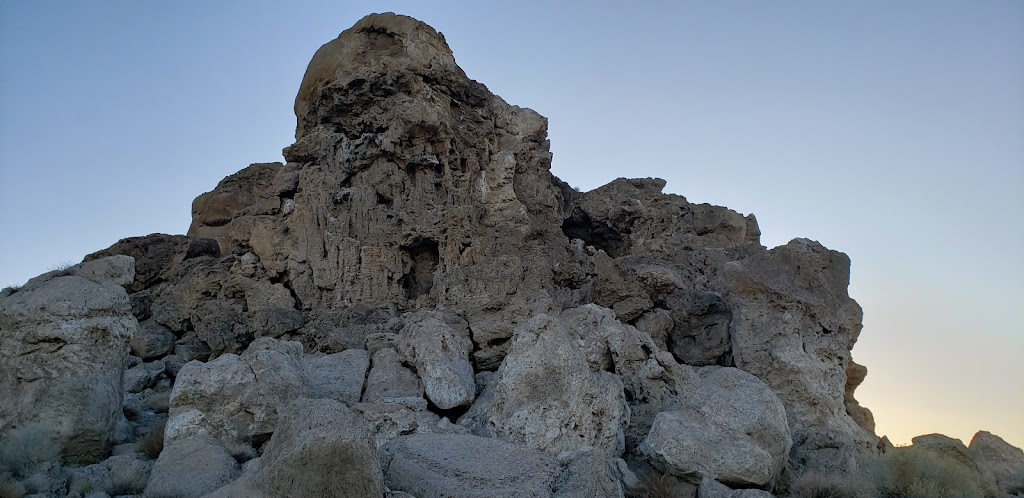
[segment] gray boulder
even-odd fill
[[[386,484],[392,490],[405,492],[420,498],[439,498],[455,496],[473,498],[549,497],[555,480],[561,475],[562,469],[555,457],[540,451],[519,446],[498,440],[467,435],[417,434],[397,438],[383,448],[380,457]]]
[[[93,463],[105,457],[114,440],[114,429],[122,420],[122,379],[129,343],[138,327],[123,285],[131,282],[134,274],[134,260],[124,255],[79,264],[66,270],[52,272],[32,279],[16,292],[0,296],[0,400],[0,439],[11,430],[32,424],[42,427],[61,443],[65,460],[74,463]]]
[[[143,495],[146,498],[193,498],[200,497],[212,492],[236,479],[240,472],[239,465],[232,455],[218,442],[206,436],[199,435],[180,440],[172,445],[165,447],[154,465]]]
[[[401,357],[395,349],[390,347],[384,347],[374,353],[372,359],[372,366],[367,377],[366,388],[363,394],[362,402],[373,403],[404,398],[422,398],[424,391],[422,383],[415,373],[401,363]]]
[[[732,354],[736,366],[756,376],[770,386],[785,406],[795,444],[792,459],[797,471],[815,470],[828,474],[846,474],[855,470],[857,455],[863,450],[874,448],[878,438],[856,422],[847,411],[847,400],[853,396],[847,393],[847,371],[851,360],[850,350],[860,332],[862,312],[859,306],[848,294],[850,259],[844,254],[826,249],[818,242],[796,238],[788,244],[722,265],[717,282],[724,291],[723,300],[733,313],[730,326]]]
[[[786,462],[792,442],[783,405],[770,389],[754,376],[734,368],[708,367],[697,390],[685,395],[678,410],[658,414],[641,448],[662,471],[682,477],[693,476],[708,477],[724,483],[746,487],[771,485],[780,474]]]
[[[301,344],[269,338],[255,340],[242,355],[225,354],[208,363],[192,361],[180,369],[172,391],[170,413],[165,432],[168,446],[172,446],[176,440],[202,434],[221,440],[241,440],[271,434],[277,425],[277,410],[295,399],[308,396],[314,390],[304,363]]]
[[[177,338],[168,328],[158,323],[154,320],[147,320],[140,323],[138,332],[130,342],[131,354],[146,360],[152,360],[163,356],[172,352]]]
[[[365,421],[342,403],[327,399],[301,399],[292,403],[281,411],[279,424],[266,446],[252,481],[253,487],[268,496],[298,496],[310,498],[327,498],[339,496],[364,497],[381,497],[384,492],[383,478],[374,441],[374,433]]]
[[[616,375],[603,371],[591,371],[587,354],[573,339],[559,320],[547,315],[538,315],[518,328],[512,342],[511,350],[498,370],[494,385],[493,401],[490,406],[476,409],[488,412],[487,430],[499,437],[540,450],[559,452],[590,445],[609,454],[620,455],[624,449],[624,427],[629,424],[629,409],[626,405],[622,382]]]
[[[734,490],[708,477],[705,477],[700,480],[696,498],[774,498],[774,495],[766,491],[758,489],[738,489]]]
[[[415,367],[417,373],[423,382],[427,398],[440,408],[447,409],[470,404],[474,400],[475,392],[472,366],[469,361],[469,352],[472,347],[471,341],[458,333],[442,319],[430,313],[411,316],[399,334],[399,349],[405,362]]]
[[[166,367],[163,361],[152,361],[138,364],[124,371],[124,391],[130,393],[139,393],[148,388],[153,387],[165,372]]]
[[[369,365],[369,355],[367,351],[360,349],[350,349],[337,353],[320,356],[308,355],[303,359],[312,385],[312,396],[319,398],[329,398],[351,404],[359,402]]]

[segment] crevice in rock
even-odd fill
[[[419,297],[429,293],[433,285],[433,274],[439,263],[439,250],[438,243],[432,239],[422,238],[401,247],[401,249],[409,259],[410,265],[408,272],[401,277],[400,281],[407,300],[415,300]]]
[[[427,407],[429,411],[443,418],[447,418],[451,423],[455,423],[463,415],[469,411],[471,404],[461,406],[448,409],[443,409],[434,404],[428,397],[427,400]]]
[[[628,255],[628,248],[625,236],[603,222],[592,219],[587,213],[577,206],[572,211],[570,215],[562,222],[562,231],[570,239],[581,239],[587,244],[603,251],[613,258]]]

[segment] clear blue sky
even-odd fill
[[[184,233],[190,221],[190,200],[250,162],[276,161],[294,134],[293,98],[313,51],[367,13],[392,10],[417,17],[443,32],[465,71],[511,103],[535,109],[549,118],[555,174],[586,190],[620,176],[658,176],[668,180],[668,191],[757,215],[769,247],[802,235],[848,253],[853,261],[852,293],[865,309],[865,329],[853,355],[871,371],[858,396],[875,412],[880,432],[900,443],[919,433],[941,432],[967,440],[977,429],[991,430],[1024,447],[1024,141],[1024,3],[1017,0],[803,1],[603,2],[397,2],[141,1],[0,1],[0,278],[0,285],[20,283],[62,261],[74,261],[123,237],[159,232]]]

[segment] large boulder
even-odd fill
[[[299,399],[281,410],[280,422],[265,449],[252,479],[253,487],[268,496],[299,496],[311,498],[328,498],[338,496],[365,497],[381,497],[384,491],[382,471],[378,461],[373,431],[365,421],[342,403],[327,399]]]
[[[153,467],[143,497],[148,498],[197,498],[212,492],[233,481],[240,475],[240,469],[237,461],[219,442],[205,435],[198,435],[179,440],[173,445],[164,448]]]
[[[373,354],[372,365],[367,376],[366,387],[362,396],[362,401],[368,403],[385,402],[399,399],[418,398],[422,399],[424,391],[423,384],[415,373],[401,363],[401,357],[396,349],[388,347],[379,350]]]
[[[241,355],[225,354],[207,363],[195,361],[188,363],[179,371],[172,391],[170,413],[165,432],[168,446],[173,446],[176,440],[201,435],[227,441],[265,438],[275,430],[279,410],[296,398],[309,396],[314,389],[303,359],[301,344],[262,337],[256,341]]]
[[[304,357],[304,362],[310,379],[313,397],[333,399],[344,402],[350,405],[359,402],[362,392],[370,361],[368,352],[361,349],[350,349],[341,352],[328,355],[312,355]]]
[[[784,468],[792,442],[783,405],[768,386],[750,374],[735,368],[708,367],[702,372],[700,388],[684,395],[678,410],[658,413],[642,448],[656,466],[664,472],[683,477],[697,476],[710,478],[723,483],[744,487],[772,485]]]
[[[487,430],[499,437],[521,444],[546,451],[559,452],[589,446],[617,455],[624,451],[624,429],[629,423],[629,409],[626,404],[622,381],[618,376],[605,371],[592,371],[585,351],[575,342],[559,320],[548,315],[538,315],[518,328],[512,342],[511,350],[498,370],[489,407],[481,408],[488,413]]]
[[[419,313],[407,319],[407,325],[400,331],[398,346],[405,363],[412,365],[423,382],[426,396],[440,409],[450,409],[472,403],[475,395],[472,365],[468,359],[472,344],[468,337],[459,334],[441,318],[430,313]]]
[[[0,296],[0,400],[0,438],[10,431],[29,425],[39,426],[62,445],[65,461],[91,463],[104,458],[112,445],[116,426],[124,420],[122,413],[122,375],[126,365],[129,341],[134,337],[138,326],[123,286],[132,283],[134,276],[134,260],[126,256],[117,256],[89,262],[46,274],[31,280],[15,292]]]
[[[927,434],[912,438],[912,449],[928,452],[942,459],[952,462],[966,470],[985,494],[985,496],[992,496],[996,492],[997,486],[996,478],[991,468],[987,467],[984,461],[979,462],[973,456],[970,450],[961,440],[940,434]]]
[[[561,475],[562,469],[555,457],[537,450],[522,447],[498,440],[467,435],[418,434],[400,437],[384,446],[380,457],[386,484],[390,489],[409,493],[419,498],[440,498],[454,496],[473,498],[549,497],[555,480]]]

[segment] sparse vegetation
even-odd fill
[[[628,491],[627,496],[631,498],[672,498],[680,496],[684,496],[684,490],[679,480],[674,477],[654,472],[652,472],[642,477],[638,486],[635,489]]]
[[[0,297],[3,297],[11,295],[17,292],[21,289],[22,285],[18,284],[12,284],[0,290]]]
[[[105,492],[110,496],[129,495],[135,495],[143,492],[147,484],[149,477],[140,465],[122,465],[110,470],[110,483]]]
[[[122,408],[122,412],[127,419],[131,421],[135,421],[139,419],[142,414],[140,409],[138,406],[130,404],[125,404]]]
[[[926,498],[979,497],[983,495],[979,484],[969,470],[952,460],[945,459],[923,450],[911,448],[898,448],[886,454],[883,458],[879,496],[887,498]]]
[[[67,276],[72,274],[72,271],[75,264],[70,262],[65,261],[57,264],[49,268],[48,272],[57,272],[53,277]]]
[[[872,491],[874,487],[865,473],[855,478],[848,478],[823,474],[815,472],[809,472],[794,481],[790,486],[790,498],[872,498]]]
[[[26,491],[24,487],[10,478],[11,477],[0,477],[0,498],[23,498]]]
[[[791,484],[789,491],[790,498],[953,498],[980,497],[984,495],[979,484],[969,470],[954,461],[937,456],[924,450],[907,447],[893,449],[881,457],[863,461],[860,473],[849,477],[809,473],[801,476]]]
[[[165,423],[153,428],[153,429],[138,441],[138,451],[150,459],[156,459],[163,450],[164,444],[164,435]]]
[[[146,406],[147,406],[157,413],[167,413],[169,410],[170,400],[170,392],[164,392],[162,393],[154,393],[148,396],[145,401]]]
[[[33,474],[41,464],[58,459],[60,448],[49,432],[37,425],[32,424],[10,431],[0,444],[0,473],[5,471],[15,477],[22,478]]]

